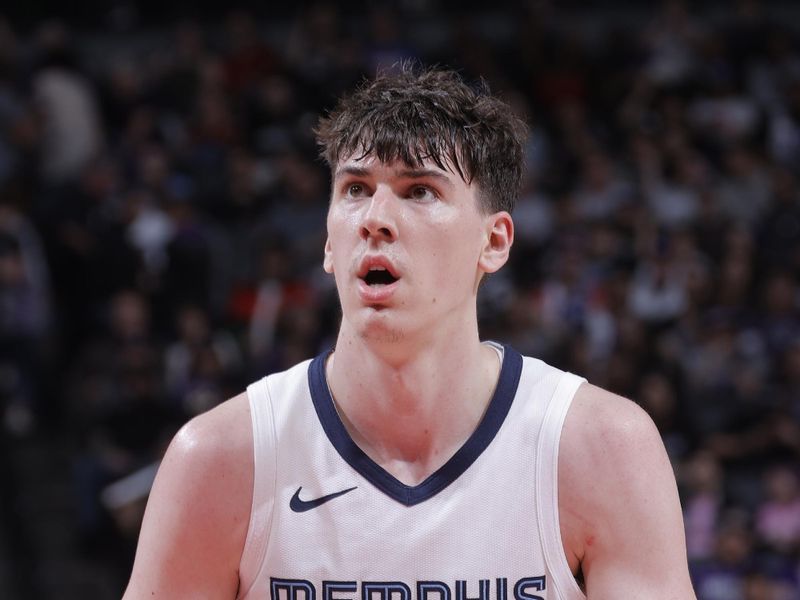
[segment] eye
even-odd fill
[[[346,186],[345,190],[346,196],[351,197],[358,197],[362,196],[366,193],[365,186],[360,183],[351,183]]]
[[[421,185],[414,185],[409,192],[409,198],[419,202],[429,202],[437,199],[439,197],[434,190],[427,186]]]

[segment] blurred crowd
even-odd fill
[[[530,122],[526,183],[515,212],[516,240],[510,265],[487,281],[478,302],[483,335],[572,371],[640,403],[656,421],[676,470],[684,508],[691,570],[700,600],[787,600],[800,594],[800,27],[800,13],[785,19],[782,4],[739,0],[717,15],[674,0],[651,6],[574,15],[545,2],[449,13],[434,0],[420,0],[344,13],[333,4],[307,4],[295,15],[277,21],[236,9],[217,22],[187,19],[148,29],[131,26],[79,33],[56,21],[24,31],[0,17],[0,430],[13,441],[43,431],[69,439],[77,521],[86,553],[134,542],[152,470],[172,435],[184,421],[241,391],[248,382],[313,356],[333,343],[340,315],[334,286],[321,268],[330,175],[318,157],[312,130],[319,115],[362,79],[405,58],[457,68],[470,80],[482,78]]]

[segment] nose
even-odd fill
[[[391,190],[379,186],[371,198],[363,215],[360,229],[362,238],[366,240],[373,239],[380,241],[394,241],[397,237],[396,211],[397,205],[397,199]]]

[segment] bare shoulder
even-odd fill
[[[585,383],[577,392],[564,425],[559,450],[559,507],[564,548],[573,571],[582,570],[590,597],[610,597],[615,589],[623,597],[652,598],[692,598],[685,551],[682,516],[672,467],[658,431],[648,414],[634,402]]]
[[[252,497],[253,475],[253,439],[249,405],[246,394],[242,393],[207,412],[195,417],[182,427],[172,441],[160,468],[158,478],[169,479],[163,482],[173,489],[171,495],[186,500],[186,510],[204,513],[199,518],[212,519],[209,524],[217,523],[224,527],[232,527],[235,532],[248,520]],[[194,504],[195,494],[201,494],[205,502]]]
[[[615,469],[620,467],[619,459],[630,459],[621,461],[627,463],[635,459],[629,455],[636,449],[638,456],[636,460],[649,458],[649,452],[661,453],[662,446],[659,434],[651,418],[642,408],[632,401],[590,384],[583,384],[576,393],[564,426],[561,449],[566,458],[574,457],[580,460],[574,467],[584,466],[587,461],[594,469],[608,464],[608,459],[617,459],[612,461]]]
[[[199,467],[209,467],[212,471],[218,468],[226,468],[247,471],[247,458],[252,456],[253,442],[249,402],[245,392],[230,399],[207,412],[193,418],[180,429],[172,441],[168,452],[179,458],[190,460]],[[205,468],[196,473],[201,475],[207,472]],[[252,458],[249,464],[252,468]]]
[[[627,499],[634,501],[638,498],[639,487],[652,487],[658,477],[672,480],[672,471],[657,428],[644,410],[632,401],[592,385],[584,384],[577,392],[564,424],[559,453],[559,487],[576,509],[586,514],[601,510],[618,510]]]
[[[241,394],[190,421],[182,427],[173,439],[161,463],[147,505],[130,582],[124,599],[192,597],[234,597],[238,584],[238,568],[249,524],[253,481],[253,442],[247,394]]]

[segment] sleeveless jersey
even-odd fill
[[[280,373],[271,375],[247,387],[253,426],[255,464],[252,512],[240,567],[240,600],[585,600],[569,569],[559,529],[557,486],[558,444],[567,410],[582,379],[549,366],[539,360],[522,356],[510,347],[497,346],[504,356],[495,392],[476,430],[446,464],[416,486],[406,486],[378,465],[354,443],[338,415],[325,378],[325,354]]]

